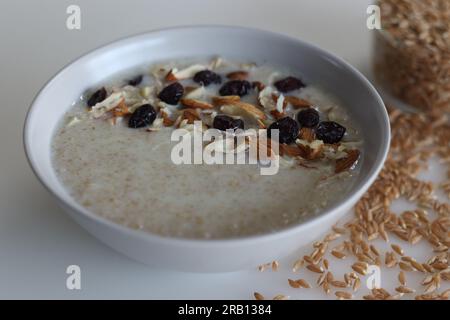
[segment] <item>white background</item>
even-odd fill
[[[22,146],[22,127],[26,112],[33,98],[46,81],[65,65],[82,54],[104,44],[125,36],[145,31],[169,26],[199,24],[222,24],[248,26],[280,32],[312,42],[344,58],[369,76],[372,32],[366,28],[366,10],[370,0],[286,0],[280,1],[252,0],[202,1],[198,0],[134,1],[49,1],[3,1],[0,7],[0,80],[0,145],[0,298],[210,298],[215,299],[252,298],[253,291],[257,290],[268,296],[284,293],[296,298],[325,298],[319,290],[295,291],[287,286],[287,277],[293,277],[289,270],[292,258],[282,261],[281,271],[260,273],[254,270],[228,274],[191,274],[154,270],[121,256],[98,242],[68,218],[34,177],[26,162]],[[82,273],[82,291],[70,291],[65,288],[66,267],[71,264],[80,265]],[[82,20],[81,31],[66,30],[66,7],[74,3],[81,7]]]

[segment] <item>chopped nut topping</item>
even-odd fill
[[[349,150],[345,153],[347,153],[347,157],[340,159],[336,161],[335,173],[339,173],[352,168],[360,157],[360,153],[359,150],[353,149],[354,150]]]
[[[169,71],[169,72],[166,76],[166,81],[174,81],[186,79],[191,78],[198,72],[207,69],[207,67],[199,64],[195,64],[183,69],[178,71],[177,69],[173,69]]]
[[[240,97],[236,95],[237,96],[215,96],[212,98],[212,102],[214,106],[219,107],[229,104],[233,104],[237,102],[240,102]]]
[[[228,79],[235,80],[245,80],[247,79],[249,74],[247,73],[249,72],[245,71],[239,70],[241,71],[235,71],[227,74],[226,76]]]
[[[209,109],[213,109],[214,107],[214,106],[206,102],[198,100],[192,99],[187,99],[183,98],[182,100],[181,98],[181,104],[185,107],[190,108]]]
[[[285,98],[287,102],[288,103],[292,105],[292,107],[296,109],[305,108],[311,107],[313,104],[306,100],[293,96],[286,96]]]

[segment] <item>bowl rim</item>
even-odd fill
[[[232,247],[238,245],[254,244],[256,242],[267,242],[278,239],[291,237],[305,229],[312,228],[316,225],[323,223],[338,215],[349,203],[353,203],[360,199],[375,180],[382,168],[387,157],[390,145],[391,132],[388,114],[382,98],[368,79],[358,70],[343,59],[317,46],[303,40],[283,34],[256,28],[222,25],[187,25],[156,29],[122,37],[99,46],[70,61],[50,78],[34,97],[26,114],[23,130],[23,145],[27,160],[33,172],[42,185],[61,203],[67,206],[73,211],[97,223],[103,224],[117,232],[124,233],[128,236],[137,237],[145,241],[157,241],[169,245],[206,248],[211,246]],[[37,105],[43,93],[65,72],[75,63],[89,58],[96,53],[109,50],[114,46],[121,45],[138,40],[142,37],[150,37],[158,34],[182,31],[200,31],[212,29],[219,31],[252,32],[271,37],[277,37],[284,40],[300,44],[308,49],[319,53],[334,63],[343,67],[348,70],[371,91],[380,109],[383,119],[382,123],[384,136],[380,142],[381,150],[374,161],[374,165],[367,174],[367,176],[357,191],[348,195],[315,217],[288,227],[272,232],[247,236],[219,239],[196,239],[164,236],[149,232],[130,228],[114,222],[92,212],[74,200],[70,203],[60,196],[56,189],[38,170],[33,157],[33,147],[30,142],[30,123],[36,110],[35,106]]]

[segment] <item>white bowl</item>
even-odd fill
[[[373,182],[383,165],[389,148],[390,132],[388,117],[382,100],[370,82],[354,68],[342,60],[322,50],[300,40],[269,32],[237,27],[213,26],[175,28],[151,32],[127,38],[102,47],[87,54],[68,65],[49,81],[36,97],[27,115],[24,131],[25,150],[31,166],[39,179],[71,217],[98,239],[118,251],[143,263],[157,267],[197,272],[223,272],[255,267],[261,263],[285,256],[322,235],[340,218],[347,213]],[[352,189],[345,198],[315,218],[279,232],[252,237],[224,240],[191,240],[168,238],[130,229],[102,218],[84,208],[71,197],[57,178],[51,162],[50,148],[52,136],[58,121],[81,93],[118,72],[142,65],[169,59],[218,55],[236,59],[270,62],[300,71],[310,83],[320,84],[331,93],[341,98],[356,121],[362,126],[365,143],[361,171]]]

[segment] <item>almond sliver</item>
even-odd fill
[[[214,106],[219,107],[229,104],[233,104],[237,102],[240,102],[240,97],[236,95],[233,95],[229,96],[216,96],[212,98],[212,102]]]
[[[239,102],[232,104],[246,113],[256,118],[257,119],[265,120],[267,118],[266,114],[255,106],[249,103],[243,102]]]
[[[356,163],[358,160],[360,156],[360,154],[359,150],[355,149],[346,151],[347,153],[347,157],[337,160],[336,163],[335,169],[335,173],[339,173],[352,168]]]
[[[307,108],[312,106],[312,103],[306,100],[293,96],[286,96],[285,99],[288,103],[292,105],[292,107],[296,109],[301,108]]]
[[[206,102],[194,99],[181,99],[181,101],[182,105],[188,108],[192,108],[197,109],[195,108],[204,109],[213,109],[214,107],[214,106]]]
[[[233,80],[243,80],[247,79],[249,75],[247,71],[240,70],[238,71],[231,72],[226,75],[227,78]]]
[[[119,105],[124,99],[123,93],[121,92],[115,92],[117,93],[113,93],[108,97],[104,100],[98,103],[91,108],[91,113],[94,118],[98,118],[105,114],[107,112],[113,109]]]
[[[169,81],[182,80],[194,77],[195,74],[200,71],[206,70],[207,68],[206,66],[198,64],[195,64],[181,70],[174,69],[170,70],[165,79]]]

